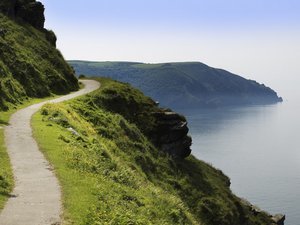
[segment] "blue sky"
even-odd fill
[[[170,61],[201,61],[211,66],[223,68],[244,76],[267,84],[283,92],[289,91],[296,88],[295,81],[299,81],[300,38],[300,1],[296,0],[169,0],[65,0],[42,0],[46,8],[46,27],[54,30],[58,37],[58,47],[67,59],[80,59],[106,61],[110,60],[115,61],[165,62]]]

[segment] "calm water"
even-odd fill
[[[295,101],[269,106],[262,106],[208,110],[186,111],[181,112],[187,116],[191,133],[193,138],[193,154],[199,158],[208,162],[224,171],[231,179],[232,184],[231,188],[238,196],[246,198],[254,204],[271,213],[283,213],[287,215],[286,225],[300,225],[300,105]]]

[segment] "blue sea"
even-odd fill
[[[193,139],[192,151],[196,157],[205,161],[220,169],[231,178],[231,187],[234,193],[241,197],[245,198],[262,209],[274,214],[281,213],[286,215],[286,225],[300,225],[300,101],[296,98],[293,100],[286,100],[282,103],[273,105],[242,107],[234,107],[214,109],[188,110],[180,110],[187,118],[189,123],[190,133]]]

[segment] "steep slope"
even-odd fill
[[[43,97],[48,96],[52,93],[59,94],[67,93],[78,89],[78,82],[74,75],[73,71],[70,67],[64,60],[62,54],[55,48],[56,39],[55,34],[51,31],[44,29],[44,8],[42,4],[33,0],[5,0],[0,2],[0,110],[7,110],[9,105],[13,104],[17,104],[30,97]]]
[[[152,141],[155,130],[159,122],[155,118],[156,113],[162,111],[153,101],[128,85],[106,79],[100,79],[102,88],[92,94],[67,102],[57,105],[46,105],[33,119],[34,134],[46,156],[54,166],[62,185],[65,211],[64,218],[66,223],[87,225],[102,224],[168,224],[235,225],[267,225],[276,224],[267,213],[257,211],[234,195],[230,190],[230,180],[222,172],[191,156],[183,160],[177,157],[171,157]]]
[[[96,76],[103,76],[129,83],[143,91],[147,95],[158,101],[164,106],[176,108],[192,108],[202,106],[218,106],[250,104],[267,104],[282,101],[273,90],[252,80],[248,80],[224,70],[213,68],[201,63],[196,62],[178,63],[150,64],[146,64],[130,62],[97,62],[75,61],[68,61],[74,68],[77,74],[82,74]]]

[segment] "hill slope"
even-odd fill
[[[62,54],[55,48],[56,39],[55,34],[51,31],[44,29],[44,8],[42,4],[33,0],[18,0],[14,1],[8,0],[1,0],[0,7],[0,110],[6,110],[10,104],[16,104],[21,102],[28,97],[43,97],[48,96],[52,93],[60,94],[70,92],[78,89],[78,83],[73,71],[70,67],[64,60]]]
[[[178,63],[148,64],[129,62],[98,62],[76,61],[68,61],[74,68],[77,74],[83,74],[88,75],[109,77],[120,81],[127,82],[140,89],[147,95],[158,101],[164,106],[176,108],[192,108],[202,106],[221,106],[237,104],[263,104],[274,103],[282,101],[273,90],[252,80],[248,80],[224,70],[213,68],[201,63],[196,62]]]
[[[62,185],[65,211],[64,218],[66,223],[87,225],[102,224],[175,224],[230,225],[270,225],[275,223],[267,213],[256,211],[229,191],[230,180],[222,172],[191,156],[184,159],[168,156],[161,147],[156,145],[152,140],[160,121],[155,115],[163,110],[157,107],[153,101],[128,85],[106,79],[101,79],[102,88],[91,94],[71,101],[56,105],[46,105],[33,119],[34,134],[47,157],[54,166]]]

